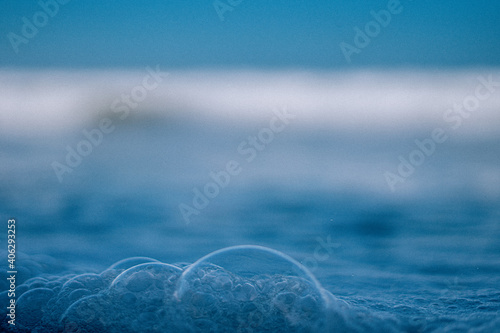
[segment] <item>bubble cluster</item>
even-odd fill
[[[307,269],[291,258],[274,250],[256,246],[239,246],[216,251],[191,264],[167,264],[151,258],[141,257],[129,258],[116,263],[100,273],[71,274],[59,276],[45,274],[27,280],[18,287],[17,318],[16,332],[209,332],[330,332],[332,313],[337,301],[325,291]],[[6,297],[2,292],[0,299]]]
[[[326,305],[328,301],[318,282],[305,268],[291,258],[273,250],[255,246],[239,246],[217,251],[199,260],[185,270],[179,281],[175,296],[181,301],[188,316],[197,328],[217,332],[226,329],[237,331],[269,330],[275,332],[289,332],[320,331],[326,327]]]

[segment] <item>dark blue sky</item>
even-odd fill
[[[270,68],[341,68],[372,67],[460,67],[500,65],[500,0],[473,1],[451,0],[401,0],[402,12],[392,16],[390,24],[382,29],[360,53],[351,55],[351,64],[347,62],[339,46],[342,41],[354,45],[354,26],[362,28],[373,19],[369,12],[387,8],[388,1],[352,1],[244,0],[224,15],[225,20],[221,21],[213,5],[213,0],[191,1],[83,1],[73,0],[61,6],[58,11],[35,36],[18,45],[18,54],[14,51],[8,36],[11,32],[22,37],[23,16],[33,23],[33,16],[42,9],[37,1],[0,0],[2,10],[0,14],[0,67],[131,68],[159,64],[166,68],[231,67]],[[220,0],[224,3],[239,2],[235,0]]]

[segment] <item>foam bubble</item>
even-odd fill
[[[267,330],[277,332],[321,331],[327,328],[326,308],[329,302],[319,283],[306,268],[293,259],[277,251],[259,246],[238,246],[220,250],[203,257],[188,268],[181,276],[175,295],[182,305],[188,316],[194,319],[195,326],[200,330],[210,329],[215,331],[232,330]]]
[[[126,258],[117,262],[109,267],[109,269],[114,270],[125,270],[134,266],[145,263],[156,262],[160,262],[157,260],[152,258],[146,257],[129,257],[131,258]]]
[[[173,289],[178,278],[183,271],[179,268],[172,265],[161,263],[145,263],[130,268],[119,275],[112,283],[110,287],[110,293],[122,294],[131,293],[135,295],[143,301],[156,297],[169,297],[169,294],[173,294]]]
[[[149,332],[328,332],[332,326],[331,318],[335,318],[335,327],[341,327],[343,318],[335,305],[339,304],[333,296],[325,291],[309,271],[290,257],[271,249],[255,246],[240,246],[217,251],[202,258],[192,265],[185,263],[171,265],[149,258],[139,257],[122,260],[99,274],[94,273],[58,275],[41,274],[26,281],[17,288],[25,291],[18,297],[18,331],[43,332]],[[7,299],[7,293],[2,292],[0,299]],[[5,329],[6,322],[1,322],[0,329]]]
[[[90,332],[98,331],[115,332],[124,332],[128,330],[135,332],[157,332],[174,331],[178,324],[183,322],[180,314],[173,301],[173,294],[177,280],[183,271],[175,266],[158,262],[153,262],[136,265],[126,270],[117,276],[106,291],[97,295],[86,297],[71,305],[61,318],[61,323],[66,327],[88,330]]]
[[[31,330],[33,330],[43,323],[44,313],[43,309],[50,299],[54,297],[54,293],[53,290],[46,288],[36,288],[26,292],[21,296],[19,298],[17,302],[17,312],[18,324],[22,327]]]

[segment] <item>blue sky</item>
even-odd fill
[[[224,15],[225,21],[220,20],[211,0],[193,1],[81,1],[73,0],[60,7],[57,13],[26,43],[18,44],[18,54],[14,51],[8,36],[10,32],[22,37],[23,16],[32,22],[35,14],[42,9],[37,1],[14,1],[0,0],[0,67],[61,68],[133,68],[159,64],[166,68],[303,68],[412,67],[471,67],[498,66],[500,62],[500,4],[498,0],[473,1],[449,0],[433,1],[401,0],[402,12],[392,16],[390,24],[382,29],[360,53],[351,55],[351,64],[347,62],[339,46],[341,42],[353,44],[355,26],[362,28],[373,19],[369,12],[387,8],[388,1],[350,1],[244,0]],[[220,0],[227,4],[230,0]]]

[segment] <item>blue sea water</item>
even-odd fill
[[[249,122],[225,118],[165,117],[144,113],[121,122],[113,118],[117,129],[108,135],[60,183],[52,167],[53,161],[64,161],[67,146],[75,147],[84,137],[81,130],[27,135],[1,134],[0,217],[16,219],[17,278],[16,283],[16,327],[10,326],[3,319],[0,330],[20,332],[399,332],[500,332],[500,135],[479,135],[453,134],[392,193],[383,174],[397,169],[400,155],[407,156],[415,147],[414,140],[428,137],[433,125],[390,130],[364,128],[344,130],[294,120],[249,162],[237,147],[268,125],[268,120]],[[194,190],[212,181],[210,173],[223,171],[232,159],[242,168],[187,224],[178,205],[193,205]],[[0,271],[2,317],[7,317],[7,269]],[[81,127],[97,128],[99,117]],[[0,233],[7,239],[7,226]],[[7,253],[0,255],[7,264]]]

